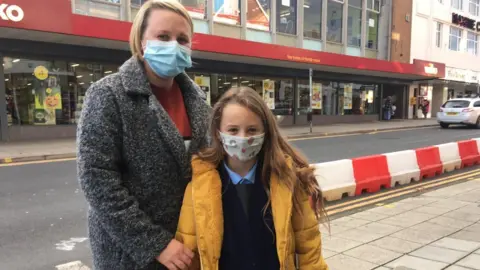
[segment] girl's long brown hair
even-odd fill
[[[210,127],[211,144],[209,148],[203,149],[199,154],[200,158],[218,166],[224,159],[226,153],[219,137],[220,123],[224,108],[229,104],[237,104],[246,107],[257,115],[262,119],[265,131],[265,138],[263,148],[259,155],[264,155],[258,158],[263,159],[262,178],[266,187],[268,187],[271,173],[279,176],[279,180],[284,182],[294,195],[295,188],[302,188],[310,198],[312,207],[318,220],[325,216],[325,213],[322,193],[314,174],[314,168],[310,166],[306,158],[296,150],[282,137],[275,117],[259,94],[254,90],[248,87],[233,87],[224,94],[215,105],[213,109]],[[294,196],[294,207],[298,212],[300,209],[300,202],[298,197]],[[291,157],[293,161],[293,169],[288,166],[287,161],[287,157]]]

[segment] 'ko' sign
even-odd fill
[[[19,22],[23,20],[24,16],[24,11],[19,6],[15,5],[11,5],[4,3],[0,5],[0,19],[3,20],[8,21]]]

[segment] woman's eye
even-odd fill
[[[189,43],[189,41],[187,39],[181,38],[177,40],[178,43],[182,45],[185,45]]]
[[[163,41],[169,41],[170,39],[171,38],[167,35],[159,35],[158,38]]]

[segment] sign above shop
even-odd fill
[[[476,21],[467,17],[454,13],[452,13],[452,23],[465,28],[470,29],[475,31],[480,32],[480,21],[476,22]]]
[[[445,76],[445,64],[428,61],[421,60],[417,59],[414,59],[413,63],[421,73],[425,74],[426,76],[435,77],[441,77]]]
[[[22,21],[24,17],[24,11],[19,6],[15,5],[10,5],[6,3],[2,3],[1,5],[0,3],[0,19],[5,21],[9,21],[18,22]]]
[[[425,74],[426,73],[432,75],[437,75],[438,73],[438,68],[435,67],[434,64],[430,63],[430,64],[424,67]]]
[[[446,67],[446,74],[445,79],[448,80],[457,81],[466,82],[467,78],[467,70],[454,68],[450,67]]]

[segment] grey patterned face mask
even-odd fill
[[[220,132],[219,133],[225,150],[228,155],[241,161],[246,161],[250,160],[254,158],[258,155],[262,148],[264,140],[264,134],[248,137],[240,137],[234,136]]]

